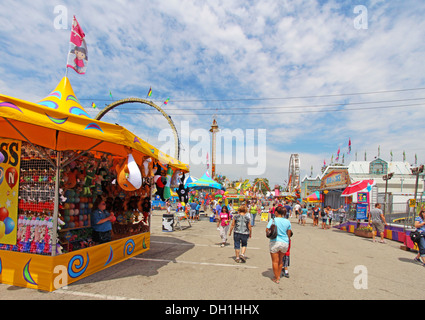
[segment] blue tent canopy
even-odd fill
[[[220,184],[212,179],[209,174],[207,170],[204,175],[199,179],[193,182],[187,183],[186,186],[190,188],[200,189],[203,188],[213,188],[217,189],[224,190],[226,189]]]
[[[192,182],[198,181],[196,179],[189,175],[189,176],[184,183],[184,187],[188,187],[186,186],[190,183],[194,183]]]

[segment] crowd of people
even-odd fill
[[[226,247],[229,237],[233,235],[235,255],[235,263],[246,263],[247,259],[246,254],[248,243],[259,215],[264,222],[264,212],[267,219],[266,233],[274,227],[277,231],[275,237],[269,239],[269,251],[272,264],[273,276],[272,281],[276,283],[280,282],[281,277],[289,277],[291,238],[293,234],[290,219],[294,217],[301,226],[306,226],[307,216],[313,219],[312,225],[324,230],[330,229],[333,224],[343,223],[347,218],[346,210],[342,204],[339,208],[334,209],[329,206],[322,208],[320,204],[315,204],[308,206],[299,202],[291,203],[284,201],[274,201],[266,211],[264,202],[255,200],[243,203],[235,210],[232,204],[224,205],[221,199],[212,202],[211,207],[216,221],[220,239],[220,247]],[[384,243],[384,234],[383,229],[386,223],[379,205],[369,211],[369,220],[374,230]],[[192,202],[187,205],[190,219],[199,220],[200,203]],[[420,249],[415,261],[425,264],[425,236],[418,245]],[[425,234],[425,212],[423,209],[416,221],[416,227]],[[375,243],[375,234],[373,239]]]

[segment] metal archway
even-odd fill
[[[96,120],[100,120],[106,113],[118,106],[128,103],[139,103],[148,105],[154,108],[160,112],[166,119],[172,129],[175,141],[175,158],[179,161],[180,151],[180,139],[176,128],[171,118],[163,109],[152,102],[144,99],[136,98],[125,98],[127,99],[122,99],[114,102],[105,107],[103,110],[101,110],[95,118]]]
[[[290,161],[289,160],[288,180],[289,178],[288,185],[288,192],[292,192],[297,189],[300,188],[300,164],[299,155],[297,154],[291,154]]]

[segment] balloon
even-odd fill
[[[8,217],[4,220],[5,228],[5,232],[6,234],[10,234],[13,230],[15,226],[15,223],[13,219],[9,217]]]
[[[4,207],[0,208],[0,221],[4,221],[9,215],[9,214],[8,210]]]
[[[9,167],[6,171],[5,178],[6,176],[6,181],[10,188],[13,189],[14,185],[15,186],[18,181],[18,175],[17,170],[13,167]]]

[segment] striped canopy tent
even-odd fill
[[[225,190],[225,188],[220,184],[212,179],[209,174],[207,170],[203,176],[199,179],[193,182],[187,184],[187,187],[195,189],[210,188],[218,189],[221,190]]]
[[[67,77],[64,77],[57,86],[48,96],[37,103],[30,102],[0,94],[0,119],[1,137],[26,141],[30,143],[58,151],[73,150],[105,152],[117,156],[126,157],[131,152],[137,163],[142,163],[143,157],[149,156],[157,160],[164,166],[169,165],[175,169],[179,169],[185,172],[189,172],[189,166],[166,154],[139,138],[122,126],[92,119],[78,100]]]
[[[186,179],[184,183],[185,185],[186,188],[188,184],[191,183],[195,182],[197,179],[196,179],[190,175],[189,175],[187,179]]]

